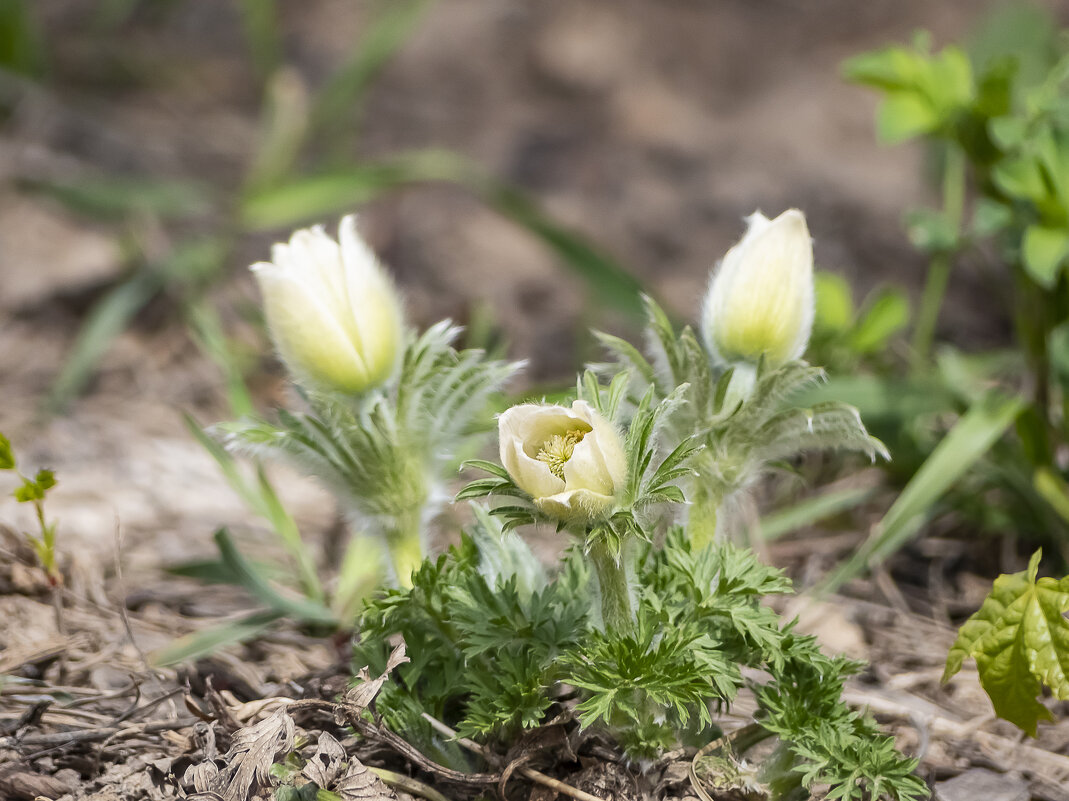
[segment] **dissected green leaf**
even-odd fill
[[[1037,578],[1041,551],[1037,551],[1031,559],[1028,569],[1019,573],[1000,576],[980,608],[962,627],[949,653],[942,681],[946,681],[961,669],[963,662],[970,657],[976,660],[981,683],[991,700],[997,714],[1035,737],[1039,720],[1053,720],[1050,711],[1036,700],[1042,685],[1048,686],[1055,698],[1069,700],[1069,623],[1063,615],[1069,610],[1069,579]]]

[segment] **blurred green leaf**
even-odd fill
[[[918,94],[911,92],[898,92],[887,95],[879,110],[877,120],[877,132],[881,141],[890,144],[902,142],[917,136],[934,132],[938,129],[942,121],[938,112],[931,104],[929,100]]]
[[[337,621],[331,612],[320,603],[302,598],[283,595],[270,584],[266,577],[242,556],[225,528],[221,528],[215,532],[214,538],[224,564],[234,574],[238,584],[243,587],[254,597],[270,609],[282,613],[299,621],[335,625]]]
[[[1022,243],[1022,259],[1027,272],[1042,286],[1048,289],[1053,287],[1069,254],[1069,228],[1056,228],[1037,225],[1031,225],[1025,231]]]
[[[187,316],[194,334],[203,352],[207,354],[220,369],[226,382],[227,396],[232,415],[239,418],[254,415],[255,407],[245,379],[245,362],[227,337],[218,314],[205,300],[192,304],[187,311]]]
[[[39,33],[30,14],[30,5],[24,0],[0,0],[0,69],[20,74],[33,76],[39,74],[44,64],[44,47]]]
[[[831,333],[840,333],[849,328],[853,322],[855,313],[850,286],[846,280],[840,275],[819,270],[814,276],[815,292],[815,307],[814,324],[817,329]]]
[[[16,501],[22,503],[43,500],[45,496],[44,489],[42,488],[33,481],[28,479],[24,479],[22,484],[14,491],[14,497]]]
[[[93,307],[73,344],[57,377],[51,386],[45,406],[52,412],[62,409],[84,389],[97,365],[116,337],[126,329],[137,314],[164,286],[163,276],[151,271],[140,271],[113,289]]]
[[[47,469],[39,469],[34,478],[34,482],[42,491],[46,491],[52,488],[56,485],[56,481],[54,471]]]
[[[13,450],[9,439],[0,432],[0,470],[10,470],[15,468],[16,462]]]
[[[272,185],[285,177],[291,170],[299,155],[308,131],[308,100],[306,87],[296,70],[286,68],[275,72],[266,87],[259,129],[258,144],[245,179],[247,187],[260,188]]]
[[[855,407],[866,422],[871,420],[886,421],[896,425],[920,416],[939,413],[954,407],[955,397],[939,380],[932,378],[918,378],[904,379],[866,375],[833,376],[825,383],[808,389],[792,401],[801,407],[810,407],[822,402],[839,401]]]
[[[958,227],[956,222],[944,211],[921,207],[909,210],[906,215],[906,227],[911,243],[917,248],[927,253],[951,253],[958,249],[959,245]]]
[[[760,536],[766,541],[774,541],[825,519],[857,507],[862,504],[874,495],[875,489],[864,487],[854,487],[824,493],[814,497],[805,499],[786,508],[777,510],[760,518]]]
[[[151,655],[151,663],[158,666],[168,666],[197,659],[211,654],[225,647],[250,640],[284,617],[284,612],[270,610],[257,612],[239,620],[204,629],[176,639],[173,643]]]
[[[997,5],[984,14],[977,29],[969,38],[967,48],[972,60],[980,72],[986,72],[1000,61],[1011,59],[1015,66],[1015,91],[1019,93],[1041,82],[1056,60],[1058,51],[1058,28],[1048,11],[1032,3],[1012,2]]]
[[[324,595],[313,558],[302,538],[296,522],[285,508],[260,465],[257,465],[255,481],[245,477],[236,459],[201,428],[198,422],[188,413],[183,416],[188,429],[205,450],[213,457],[231,488],[258,514],[266,520],[293,558],[297,566],[303,588],[309,597],[318,601],[323,599]]]
[[[269,76],[277,67],[281,59],[281,34],[279,28],[276,0],[238,0],[238,4],[243,30],[255,68],[261,77]]]
[[[874,353],[886,347],[889,339],[908,325],[910,317],[909,301],[904,291],[896,288],[885,288],[878,293],[862,313],[850,337],[850,345],[855,352],[863,354]]]
[[[987,198],[979,198],[975,201],[971,228],[973,234],[979,237],[993,236],[1000,233],[1009,227],[1013,221],[1013,213],[1011,209],[1001,202]]]
[[[917,531],[934,505],[1001,437],[1025,406],[1020,398],[991,393],[969,409],[947,434],[912,478],[867,541],[820,585],[823,592],[834,591],[845,582],[888,557],[904,545]]]
[[[351,123],[353,113],[358,113],[362,108],[366,91],[380,71],[407,39],[429,5],[431,0],[389,0],[377,3],[377,13],[352,50],[352,56],[331,78],[315,100],[312,112],[312,129],[323,134],[329,139],[338,136],[342,127]]]
[[[1036,469],[1033,478],[1033,485],[1037,492],[1064,521],[1069,522],[1069,485],[1049,467],[1041,467]]]
[[[130,176],[104,176],[83,178],[69,182],[51,182],[33,181],[24,183],[25,188],[51,196],[76,212],[103,219],[119,219],[138,214],[149,214],[164,218],[184,218],[203,213],[212,207],[212,198],[203,186],[191,182]]]

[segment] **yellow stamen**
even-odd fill
[[[582,441],[586,432],[576,429],[567,431],[564,435],[554,435],[548,440],[544,442],[536,457],[540,461],[546,463],[552,473],[564,481],[564,465],[571,458],[575,445]]]

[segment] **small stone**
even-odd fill
[[[1028,783],[1018,776],[1011,774],[1002,774],[983,768],[973,768],[958,776],[946,781],[935,784],[935,801],[975,801],[979,799],[986,801],[1029,801],[1031,795]]]

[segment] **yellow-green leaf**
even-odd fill
[[[1057,699],[1069,699],[1069,623],[1063,615],[1069,608],[1069,579],[1037,578],[1041,550],[1033,555],[1027,571],[999,577],[981,607],[962,627],[949,653],[943,677],[944,683],[957,672],[967,658],[975,658],[981,683],[991,700],[997,714],[1035,737],[1038,720],[1052,720],[1051,713],[1036,699],[1045,683]]]

